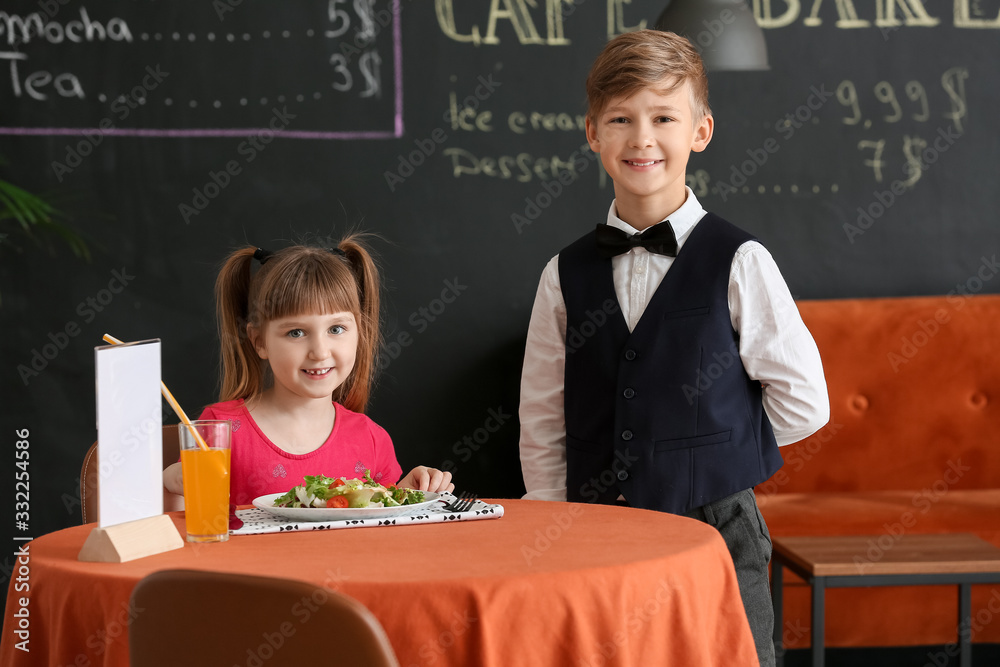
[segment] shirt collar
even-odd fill
[[[678,242],[678,251],[695,224],[707,213],[689,187],[685,186],[687,198],[680,208],[665,217],[661,223],[668,220],[674,231],[675,237]],[[628,223],[620,219],[617,215],[615,202],[612,202],[607,218],[607,224],[630,234],[641,233]]]

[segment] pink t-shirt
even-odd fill
[[[331,477],[359,478],[369,469],[374,480],[386,485],[398,482],[403,473],[396,459],[392,442],[387,432],[363,414],[353,412],[335,403],[336,413],[334,427],[324,444],[314,451],[299,455],[287,453],[270,441],[260,429],[240,399],[211,405],[205,408],[199,419],[232,420],[230,503],[239,505],[248,504],[261,495],[286,492],[303,481],[304,476],[325,475]]]

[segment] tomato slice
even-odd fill
[[[327,501],[327,508],[347,508],[349,504],[348,500],[345,496],[340,495],[331,497]]]
[[[332,482],[330,486],[333,487],[345,486],[345,480],[342,478],[337,478]]]

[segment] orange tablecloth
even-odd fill
[[[754,646],[739,595],[734,568],[721,536],[712,528],[686,518],[629,508],[503,499],[506,515],[499,520],[230,537],[227,543],[193,546],[121,564],[78,562],[77,554],[93,525],[74,527],[40,537],[30,543],[29,654],[15,649],[17,620],[13,615],[25,593],[9,588],[0,653],[0,665],[128,666],[127,630],[131,618],[143,611],[129,608],[129,595],[139,579],[157,570],[180,568],[288,577],[338,590],[364,603],[385,627],[402,666],[513,666],[696,665],[700,667],[756,665]],[[288,613],[292,624],[308,620],[307,604]],[[183,513],[172,514],[183,535]]]

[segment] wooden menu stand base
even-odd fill
[[[97,527],[92,530],[78,555],[78,560],[92,562],[124,562],[184,547],[185,543],[168,514],[155,516],[111,526],[105,528]]]

